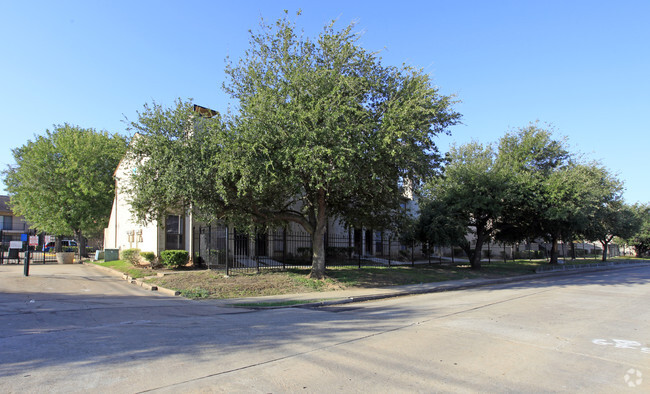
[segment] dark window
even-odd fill
[[[166,221],[165,226],[166,232],[165,249],[170,250],[183,250],[184,248],[183,219],[182,216],[176,215],[168,215]]]
[[[2,220],[0,222],[0,230],[12,230],[12,216],[2,216]]]

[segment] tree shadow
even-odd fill
[[[200,377],[191,366],[212,362],[216,374],[272,361],[289,355],[310,354],[315,361],[314,350],[332,348],[341,344],[410,326],[424,311],[398,305],[367,308],[348,304],[343,308],[291,308],[267,310],[252,310],[220,307],[218,303],[148,295],[127,296],[13,291],[0,294],[0,379],[7,379],[42,370],[76,371],[74,375],[65,374],[61,379],[81,381],[89,376],[101,375],[111,367],[136,369],[129,373],[143,379],[141,389],[149,387],[144,378],[152,374],[161,375],[156,384],[173,384],[173,378],[164,372],[178,368],[171,363],[180,362],[187,370],[188,379]],[[504,289],[527,289],[574,286],[635,286],[650,283],[650,268],[640,269],[620,269],[531,279],[524,281],[471,288],[470,292],[497,292]],[[386,359],[384,367],[399,367],[400,360]],[[366,354],[356,354],[351,350],[350,356],[362,361],[372,357]],[[431,373],[423,366],[412,366],[414,372]],[[429,316],[439,312],[434,308],[426,311]],[[345,361],[354,369],[356,363]]]

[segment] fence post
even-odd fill
[[[362,243],[359,249],[358,258],[358,269],[361,269],[361,254],[363,250],[363,238],[362,236],[361,243]]]
[[[392,235],[391,238],[388,239],[388,266],[390,269],[391,265],[391,253],[392,249],[391,244]]]
[[[211,252],[212,246],[212,242],[211,223],[208,227],[208,241],[206,246],[207,254],[208,266],[209,270],[212,262],[212,256]],[[226,261],[227,259],[227,252],[226,254]],[[218,260],[218,256],[217,254],[217,258]],[[219,263],[217,260],[217,264]]]
[[[225,252],[226,276],[230,275],[229,274],[229,258],[228,258],[230,247],[230,234],[229,227],[230,226],[226,225],[226,248]]]
[[[491,264],[491,256],[490,243],[488,240],[488,263]]]
[[[283,239],[283,245],[282,262],[283,270],[286,270],[286,253],[287,245],[286,228],[283,228],[283,235],[282,233]]]
[[[257,273],[260,273],[259,252],[259,243],[260,241],[258,237],[259,237],[258,230],[259,229],[255,228],[254,244],[254,248],[256,267]]]

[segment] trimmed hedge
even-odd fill
[[[176,269],[186,265],[189,260],[189,253],[184,250],[163,250],[160,255],[161,261],[164,266],[171,269]]]
[[[154,252],[141,252],[140,255],[142,257],[151,264],[153,264],[156,256]]]
[[[138,265],[139,263],[140,253],[140,249],[132,248],[130,249],[126,249],[121,251],[121,260],[128,262],[134,265]]]

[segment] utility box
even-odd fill
[[[119,260],[119,249],[105,249],[104,252],[104,261],[107,262],[112,261]]]
[[[95,253],[95,261],[99,260],[103,260],[105,256],[105,252],[101,250],[97,250]]]

